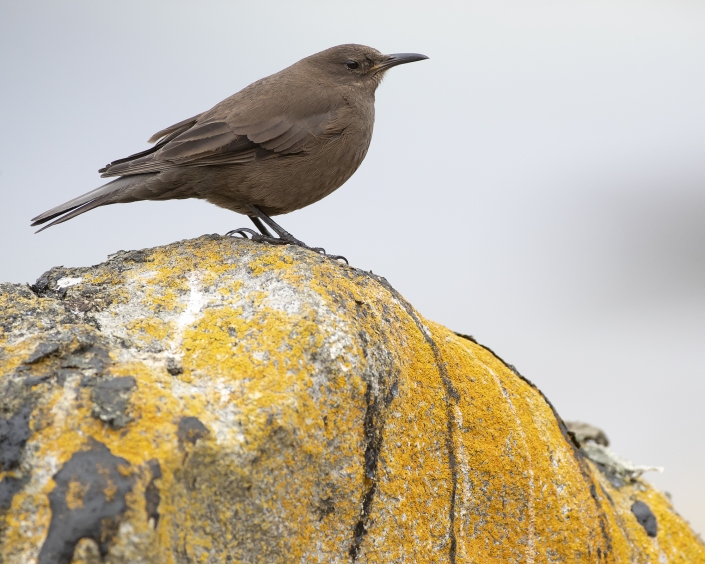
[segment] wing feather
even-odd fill
[[[291,121],[285,118],[277,117],[266,121],[244,127],[238,127],[234,129],[246,136],[251,141],[259,144],[275,138],[287,132],[291,125]]]
[[[280,157],[309,151],[325,139],[340,135],[343,131],[341,116],[348,107],[294,119],[288,116],[279,116],[253,123],[238,123],[237,118],[223,119],[209,119],[199,124],[196,116],[157,133],[151,139],[162,139],[156,147],[115,162],[101,170],[104,177],[158,172],[179,166],[205,166],[215,164],[243,164],[258,159]]]
[[[177,123],[154,134],[148,141],[149,143],[153,143],[165,137],[170,136],[174,137],[190,128],[197,123],[198,119],[203,113],[197,115]]]

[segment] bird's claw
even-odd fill
[[[334,255],[326,253],[325,249],[320,247],[310,247],[304,244],[301,244],[302,247],[315,252],[327,258],[337,261],[342,259],[348,266],[349,264],[348,260],[344,256],[338,255]]]
[[[337,261],[342,259],[348,266],[349,264],[348,260],[344,256],[338,255],[334,255],[326,253],[325,249],[318,247],[314,248],[306,246],[307,245],[302,245],[303,247],[313,251],[327,258]]]
[[[345,264],[349,266],[349,261],[344,256],[340,255],[335,255],[325,254],[324,252],[324,256],[335,261],[339,261],[341,260],[345,262]]]
[[[343,256],[337,255],[333,255],[326,253],[325,249],[320,247],[310,247],[299,241],[290,243],[291,244],[310,250],[327,258],[332,260],[337,261],[342,259],[348,266],[349,264],[348,260]]]
[[[254,241],[259,241],[262,236],[258,233],[251,229],[247,228],[237,228],[239,229],[232,230],[226,233],[225,236],[230,236],[241,235],[245,239],[250,239]],[[250,237],[247,236],[249,233]]]
[[[226,236],[232,236],[239,235],[243,238],[256,242],[262,242],[277,245],[292,245],[307,249],[317,253],[327,258],[337,261],[342,260],[349,266],[348,260],[343,256],[327,254],[324,248],[318,247],[310,247],[301,241],[292,237],[291,239],[279,238],[265,236],[249,228],[239,228],[225,233]]]
[[[297,244],[284,239],[266,236],[259,233],[249,228],[237,228],[239,229],[232,230],[226,233],[226,236],[240,235],[244,238],[256,242],[263,242],[276,245]],[[305,246],[304,244],[299,246]]]

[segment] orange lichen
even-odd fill
[[[232,562],[450,562],[673,562],[705,562],[705,547],[660,493],[640,481],[616,489],[567,439],[556,416],[539,391],[517,375],[487,349],[423,318],[382,280],[300,249],[270,247],[226,238],[208,237],[143,252],[139,261],[124,259],[121,270],[112,267],[120,257],[80,275],[113,298],[99,313],[101,346],[109,347],[111,362],[102,373],[68,373],[62,385],[49,381],[31,385],[33,408],[26,466],[33,470],[1,522],[0,548],[7,564],[35,560],[52,520],[47,497],[54,487],[52,476],[76,453],[97,441],[128,463],[117,466],[119,474],[131,480],[120,528],[110,546],[111,562]],[[93,415],[90,387],[96,379],[132,376],[136,384],[129,392],[130,422],[116,430]],[[0,382],[20,366],[43,336],[35,334],[11,344],[1,335]],[[649,538],[630,510],[635,500],[647,502],[659,522],[658,537]],[[22,369],[30,377],[59,370],[63,351]],[[68,508],[80,508],[88,486],[79,480],[69,482]],[[115,500],[119,492],[108,468],[102,470],[106,500]],[[94,557],[94,545],[78,543],[75,562]],[[27,298],[34,308],[61,307],[49,299]],[[166,359],[175,359],[179,369],[167,371]],[[15,313],[28,304],[13,305],[2,296]],[[181,428],[185,419],[199,425]],[[68,343],[67,350],[84,350]]]

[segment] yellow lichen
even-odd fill
[[[66,496],[66,504],[68,508],[72,510],[83,507],[83,498],[91,486],[82,483],[76,480],[71,480],[68,486],[68,490]]]
[[[54,486],[51,476],[75,454],[97,440],[126,462],[117,471],[131,482],[120,530],[109,550],[114,562],[220,562],[229,555],[233,562],[349,562],[354,550],[359,562],[447,562],[452,549],[456,562],[705,562],[705,548],[664,497],[642,481],[616,488],[565,438],[558,421],[539,391],[515,374],[488,350],[420,317],[399,295],[368,275],[305,251],[264,246],[227,239],[203,238],[145,252],[142,262],[128,262],[120,272],[101,265],[85,276],[86,283],[108,287],[116,298],[102,315],[119,325],[120,339],[110,345],[111,364],[100,378],[132,376],[137,384],[129,393],[130,423],[117,430],[93,416],[89,378],[69,375],[63,385],[43,384],[31,417],[31,481],[13,498],[0,545],[9,555],[38,554],[51,520],[48,497]],[[37,338],[1,345],[0,378],[8,377],[33,350]],[[659,520],[658,538],[649,538],[630,510],[635,500],[646,502]],[[26,368],[27,375],[45,374],[60,367],[59,354]],[[71,480],[67,500],[70,508],[81,507],[87,485]],[[114,500],[118,490],[108,468],[102,469],[106,500]],[[93,557],[92,547],[84,543],[77,546],[76,563]],[[179,429],[184,418],[196,418],[201,427]],[[180,369],[168,373],[165,358],[177,358]],[[158,493],[157,519],[146,512],[155,510],[154,491]],[[155,460],[161,477],[153,475]]]

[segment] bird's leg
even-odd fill
[[[263,236],[272,237],[272,235],[266,227],[258,217],[249,216],[250,219],[254,224]]]
[[[290,244],[312,250],[334,260],[343,260],[348,264],[346,257],[335,255],[328,255],[323,248],[318,248],[310,247],[303,242],[297,239],[273,220],[258,207],[252,204],[248,204],[247,207],[253,213],[249,217],[262,234],[259,234],[248,228],[241,228],[228,232],[227,235],[239,234],[246,238],[248,233],[253,241],[282,245]],[[263,222],[267,224],[279,237],[273,237]]]
[[[258,217],[254,216],[248,216],[260,233],[248,228],[241,228],[230,231],[225,235],[231,236],[237,234],[246,239],[249,234],[251,240],[259,242],[268,242],[279,241],[279,239],[273,237],[271,233]]]
[[[301,241],[297,239],[279,225],[266,214],[256,206],[252,204],[248,204],[247,207],[256,216],[258,220],[264,221],[278,235],[280,240],[278,244],[291,244],[311,249],[325,254],[325,250],[320,248],[311,248]]]

